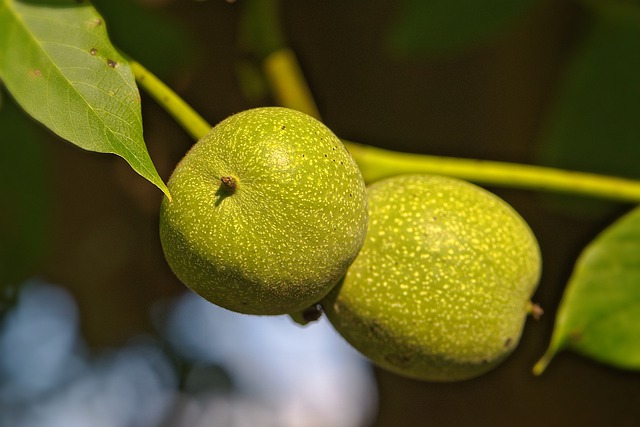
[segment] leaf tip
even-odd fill
[[[172,202],[172,197],[170,192],[166,186],[163,187],[165,188],[161,188],[161,189],[167,198],[170,203]]]
[[[533,367],[532,372],[535,376],[540,376],[544,372],[551,361],[555,355],[557,351],[555,347],[550,347]]]
[[[169,202],[172,202],[172,196],[166,184],[158,177],[158,179],[149,179],[156,187],[160,189]]]

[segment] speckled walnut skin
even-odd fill
[[[202,297],[225,308],[242,313],[273,315],[300,311],[322,299],[344,274],[363,244],[367,226],[367,208],[366,187],[356,164],[339,139],[324,125],[310,116],[286,108],[269,107],[244,111],[228,118],[216,126],[190,150],[176,168],[168,183],[174,201],[164,199],[161,206],[160,235],[167,261],[179,279]]]
[[[325,312],[337,330],[355,347],[381,367],[412,378],[435,381],[452,381],[472,378],[493,368],[513,350],[519,341],[530,298],[538,283],[541,266],[540,251],[535,237],[526,223],[510,206],[494,195],[472,184],[456,179],[423,175],[406,175],[380,181],[369,188],[369,230],[364,246],[342,282],[322,303]]]

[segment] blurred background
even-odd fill
[[[235,315],[210,305],[186,290],[171,273],[163,258],[157,231],[161,193],[117,157],[86,152],[59,139],[31,121],[1,91],[0,132],[0,178],[4,191],[0,203],[0,286],[0,427],[65,426],[274,426],[375,427],[488,425],[495,426],[635,426],[640,424],[640,375],[611,368],[569,352],[560,353],[541,377],[534,377],[530,370],[549,344],[556,309],[574,262],[584,245],[631,206],[490,187],[519,211],[539,237],[545,268],[535,300],[546,312],[540,321],[528,320],[518,349],[496,370],[477,379],[451,385],[413,381],[372,367],[341,340],[324,320],[302,328],[285,317],[265,318]],[[403,151],[547,165],[640,178],[640,2],[619,0],[435,0],[281,1],[283,32],[298,56],[326,124],[341,138]],[[259,55],[248,49],[241,34],[244,0],[94,0],[105,19],[113,42],[164,80],[212,124],[240,110],[273,103],[259,75]],[[142,93],[145,136],[152,159],[165,181],[193,141],[156,103]]]

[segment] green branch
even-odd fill
[[[483,184],[524,189],[559,192],[578,194],[627,202],[640,203],[640,181],[536,166],[498,162],[402,153],[345,141],[347,147],[358,164],[367,183],[398,174],[413,173],[422,173],[451,176]],[[131,59],[130,64],[138,83],[197,141],[212,128],[205,120],[172,90],[137,62]],[[269,77],[282,91],[293,90],[300,86],[300,75],[297,71],[280,74],[275,70],[295,66],[295,57],[290,50],[278,58],[279,67],[272,68],[266,67],[265,70],[273,70]],[[297,94],[283,95],[282,99],[301,98],[308,97],[302,91]],[[296,85],[288,85],[286,81],[296,81]],[[292,80],[284,80],[292,75],[297,76]],[[313,102],[306,102],[306,106],[314,106]],[[315,110],[311,109],[308,113],[314,114]],[[287,65],[287,60],[294,63]]]
[[[351,142],[343,141],[358,164],[366,182],[370,183],[394,175],[410,173],[423,173],[450,176],[479,183],[507,187],[585,195],[595,197],[635,203],[640,203],[640,181],[605,176],[544,167],[491,161],[434,156],[396,152]],[[292,50],[282,48],[283,54],[277,57],[279,62],[277,69],[264,66],[267,78],[278,100],[297,99],[296,105],[282,104],[293,108],[308,105],[315,107],[308,86],[299,71],[300,67]],[[320,117],[315,108],[300,109],[316,117]],[[296,75],[295,81],[287,76]],[[278,54],[278,51],[271,53],[272,57]],[[311,98],[304,101],[305,96]]]
[[[211,125],[171,89],[139,63],[129,58],[128,60],[136,80],[140,86],[160,104],[196,141],[201,138],[211,129]]]
[[[281,105],[304,112],[320,120],[320,114],[317,108],[303,73],[299,66],[294,53],[291,49],[283,48],[268,55],[263,61],[263,71],[276,102]]]
[[[423,173],[450,176],[483,184],[505,187],[575,194],[627,202],[640,203],[640,181],[580,172],[570,171],[538,166],[491,161],[402,153],[344,141],[360,168],[367,183],[395,175],[410,173]]]

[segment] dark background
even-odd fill
[[[342,138],[403,151],[537,164],[545,158],[545,128],[561,93],[569,65],[590,31],[594,16],[578,1],[537,1],[490,34],[456,50],[422,55],[396,55],[385,46],[385,37],[397,18],[400,2],[326,0],[315,2],[283,1],[283,23],[291,46],[296,50],[326,124]],[[489,425],[494,426],[634,426],[640,424],[640,378],[637,373],[614,369],[570,352],[560,353],[541,377],[534,377],[530,370],[549,342],[555,313],[574,262],[583,247],[602,229],[630,206],[608,204],[606,209],[574,210],[569,203],[526,191],[490,188],[514,206],[529,223],[539,239],[544,261],[542,281],[534,298],[546,311],[540,321],[528,320],[519,347],[501,367],[479,379],[453,384],[435,384],[413,381],[376,369],[380,400],[376,427]],[[154,304],[185,291],[169,270],[162,255],[157,232],[161,193],[116,157],[86,152],[47,134],[44,139],[50,208],[48,245],[37,272],[55,282],[66,285],[79,302],[82,333],[94,348],[118,346],[133,336],[153,331],[149,313]],[[237,111],[272,102],[268,97],[248,100],[237,81],[237,64],[248,57],[238,46],[238,26],[243,0],[231,4],[221,0],[138,2],[135,13],[125,13],[127,2],[95,2],[106,18],[113,40],[162,78],[213,124]],[[149,152],[164,180],[192,142],[186,133],[152,100],[143,93],[143,116]],[[149,33],[134,31],[136,16],[153,15]],[[160,22],[167,24],[168,44],[153,43]]]

